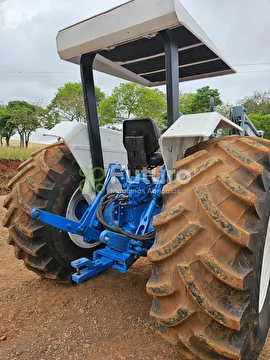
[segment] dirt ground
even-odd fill
[[[10,160],[0,159],[0,195],[4,195],[8,193],[9,191],[7,186],[9,181],[17,172],[18,166],[23,162],[20,160]]]
[[[125,276],[113,270],[109,270],[98,276],[80,285],[60,285],[40,278],[24,268],[23,263],[15,259],[12,247],[6,244],[7,230],[0,226],[0,256],[1,260],[0,277],[0,360],[7,360],[17,359],[24,360],[118,360],[134,359],[139,360],[172,360],[181,359],[177,349],[164,341],[155,331],[155,323],[149,316],[149,311],[151,304],[151,297],[146,294],[145,286],[151,271],[151,265],[144,259],[138,261]],[[259,360],[270,359],[270,336],[267,341]],[[0,196],[0,225],[6,209],[1,206],[5,196]]]

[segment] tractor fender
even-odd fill
[[[236,129],[242,132],[242,128],[217,112],[209,112],[207,113],[203,113],[187,115],[183,115],[160,137],[159,142],[161,151],[168,173],[169,181],[171,181],[173,177],[173,165],[179,160],[183,159],[187,149],[203,141],[208,140],[211,136],[215,137],[217,135],[213,135],[216,130],[231,129]]]
[[[48,136],[62,139],[67,146],[74,157],[85,177],[94,188],[94,172],[92,168],[92,164],[90,146],[87,125],[83,123],[64,121],[44,133],[44,136]],[[104,128],[100,128],[101,141],[102,147],[105,171],[107,170],[110,163],[119,163],[122,165],[127,165],[127,156],[126,151],[123,145],[122,132]],[[85,187],[90,185],[85,183]]]

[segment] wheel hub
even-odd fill
[[[71,198],[68,204],[66,214],[66,218],[67,218],[74,221],[79,221],[83,215],[86,209],[89,204],[86,200],[82,193],[80,189],[78,188],[74,193]],[[71,240],[78,246],[82,248],[92,248],[97,246],[100,242],[97,241],[92,243],[87,243],[83,241],[83,237],[79,235],[68,233]],[[90,201],[94,201],[93,200],[96,194],[92,193],[90,195]]]

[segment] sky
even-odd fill
[[[13,0],[0,0],[0,103],[6,103],[10,100],[25,100],[31,102],[42,101],[43,105],[47,105],[53,97],[59,87],[70,81],[80,81],[79,67],[59,59],[56,49],[56,44],[55,40],[58,30],[125,2],[120,0]],[[262,91],[269,90],[270,82],[270,0],[196,0],[182,0],[182,3],[214,43],[226,60],[237,70],[238,74],[181,83],[180,88],[186,92],[194,92],[198,88],[208,85],[219,89],[223,101],[227,101],[233,104],[243,97],[250,95],[255,91]],[[95,84],[108,94],[120,83],[119,79],[95,73]]]

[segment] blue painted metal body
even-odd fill
[[[99,241],[107,245],[102,249],[96,250],[93,254],[93,259],[91,260],[84,258],[78,259],[71,262],[72,267],[76,268],[76,273],[72,275],[72,280],[79,283],[97,274],[106,269],[111,267],[123,273],[141,256],[146,256],[154,241],[154,229],[152,225],[152,221],[154,216],[160,213],[162,205],[162,189],[167,181],[167,175],[164,165],[161,169],[159,178],[157,179],[151,174],[139,173],[137,176],[129,178],[125,169],[118,164],[110,164],[102,190],[98,193],[92,204],[90,204],[84,212],[80,221],[76,222],[60,216],[43,211],[39,209],[32,209],[31,214],[32,218],[36,219],[55,227],[61,231],[65,231],[82,236],[84,241],[88,243]],[[105,195],[107,187],[114,177],[121,183],[122,191],[117,193]]]

